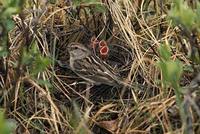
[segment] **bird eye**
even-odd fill
[[[74,49],[78,49],[78,47],[76,46],[74,46]]]

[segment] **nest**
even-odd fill
[[[50,72],[55,72],[54,77],[53,85],[55,89],[55,96],[61,96],[58,94],[64,94],[65,98],[67,99],[80,97],[85,92],[86,88],[85,84],[75,84],[70,87],[69,85],[78,81],[84,81],[75,74],[69,67],[69,58],[69,54],[67,50],[67,45],[72,42],[76,42],[81,43],[88,47],[90,43],[92,37],[96,37],[99,40],[105,40],[109,48],[109,52],[106,58],[102,59],[105,63],[112,67],[119,77],[125,79],[130,79],[129,73],[133,62],[135,57],[132,50],[130,46],[126,44],[121,35],[119,31],[113,22],[110,12],[103,13],[96,11],[94,11],[94,7],[87,7],[69,8],[50,5],[47,8],[43,7],[41,11],[33,10],[35,11],[25,11],[19,16],[15,16],[14,19],[17,25],[17,26],[10,34],[12,45],[10,46],[11,56],[10,56],[13,62],[17,61],[19,57],[21,45],[25,43],[23,47],[29,50],[34,44],[29,43],[35,41],[37,42],[36,46],[40,51],[44,57],[53,57],[54,64],[53,62],[48,69],[46,78],[48,79],[53,76],[50,76]],[[117,90],[112,87],[105,85],[101,85],[99,86],[94,86],[91,90],[91,95],[95,98],[100,98],[104,96],[115,96]],[[20,42],[20,37],[22,38],[26,37],[25,42]],[[57,63],[62,63],[68,67],[64,68]],[[33,15],[37,13],[40,14],[36,17]],[[98,53],[97,56],[101,56]],[[28,69],[26,66],[24,69]]]
[[[200,51],[199,42],[199,32],[196,25],[197,13],[199,9],[197,1],[172,2],[168,1],[146,0],[57,0],[56,4],[50,4],[50,0],[36,0],[30,1],[10,0],[7,2],[0,2],[0,8],[2,12],[1,17],[5,18],[17,10],[24,8],[18,15],[12,16],[16,27],[7,35],[7,29],[10,25],[10,20],[1,19],[0,24],[0,34],[1,44],[6,44],[6,47],[0,46],[0,58],[0,99],[1,107],[5,108],[7,117],[15,121],[18,126],[16,133],[87,133],[114,133],[118,134],[123,133],[178,133],[192,133],[193,129],[196,133],[200,133],[199,120],[200,115],[199,104],[199,74],[194,78],[199,69],[199,55]],[[88,87],[89,83],[74,73],[69,66],[69,54],[67,48],[73,42],[81,43],[90,50],[107,65],[111,67],[118,77],[126,81],[123,82],[133,84],[131,88],[109,86],[104,84]],[[191,15],[194,26],[188,29],[184,26],[189,20],[181,24],[181,20],[186,18],[179,11],[184,11],[187,9]],[[174,28],[168,20],[170,15],[180,24]],[[99,47],[93,49],[92,42],[97,40],[99,41]],[[157,49],[166,43],[169,47],[171,52],[167,48]],[[7,126],[3,120],[1,120],[2,126]],[[24,2],[23,6],[17,7],[17,6]],[[163,64],[158,68],[158,62]],[[181,73],[180,81],[171,81],[179,79]],[[191,8],[185,4],[191,4]],[[100,42],[104,42],[105,47]],[[176,63],[183,63],[183,69],[181,64]],[[192,11],[196,14],[194,17]],[[140,89],[138,92],[134,89]]]
[[[111,107],[111,111],[120,111],[121,115],[114,112],[110,112],[109,119],[124,118],[121,120],[126,120],[126,115],[121,116],[124,112],[124,102],[128,104],[128,106],[134,106],[133,102],[137,102],[137,97],[144,99],[146,94],[143,91],[142,94],[138,93],[136,97],[130,98],[130,96],[135,94],[133,90],[125,90],[121,88],[108,86],[103,84],[102,85],[94,86],[88,90],[87,85],[87,81],[85,81],[75,74],[69,67],[69,54],[67,50],[68,43],[76,42],[81,43],[88,47],[91,42],[91,38],[95,37],[100,41],[105,40],[109,48],[109,52],[106,58],[102,59],[105,63],[112,67],[119,77],[129,81],[127,82],[136,82],[142,85],[145,92],[149,89],[153,89],[147,82],[157,76],[154,65],[150,66],[149,62],[139,65],[138,50],[129,44],[118,24],[114,23],[113,16],[111,18],[111,13],[106,7],[104,12],[96,11],[94,5],[85,5],[75,7],[62,5],[53,5],[49,4],[36,9],[23,11],[22,13],[14,17],[16,26],[10,33],[10,43],[9,50],[10,52],[8,65],[9,69],[8,79],[8,83],[14,83],[15,95],[11,94],[10,96],[10,100],[15,100],[14,109],[18,106],[18,112],[22,113],[28,117],[33,115],[32,111],[41,110],[43,115],[41,115],[42,117],[53,118],[54,114],[56,115],[56,122],[44,121],[45,126],[54,126],[58,127],[56,131],[60,130],[64,133],[70,133],[71,129],[68,118],[68,113],[73,113],[70,111],[72,108],[72,101],[76,100],[83,110],[89,104],[93,109],[91,111],[91,115],[95,115],[93,119],[98,120],[100,115],[94,113],[103,106],[101,104],[108,105],[105,103],[119,103],[118,105]],[[48,58],[52,61],[45,70],[37,73],[38,67],[35,59],[41,59],[43,58]],[[23,95],[27,101],[24,102],[20,99],[13,97],[18,95],[20,86],[18,85],[23,85],[24,89]],[[144,116],[131,108],[130,109],[131,119],[135,115],[140,115],[137,119]],[[151,90],[148,94],[155,95],[155,90]],[[12,89],[14,85],[10,84],[7,88]],[[144,67],[144,70],[137,69],[141,66]],[[146,46],[142,46],[143,49],[150,49]],[[154,75],[145,75],[145,73],[154,74]],[[133,69],[139,70],[132,73]],[[38,52],[35,51],[37,50],[42,57],[38,56]],[[22,64],[25,58],[26,64]],[[67,66],[64,67],[59,64],[60,63]],[[24,110],[22,105],[28,108]],[[150,78],[145,80],[144,76]],[[18,66],[14,65],[18,62],[19,62]],[[143,105],[140,105],[141,109],[143,109]],[[96,55],[101,58],[99,53]],[[151,53],[148,55],[153,57]],[[122,98],[123,102],[119,102]],[[122,91],[124,91],[123,96],[122,95]],[[130,33],[126,36],[129,37]],[[140,127],[144,125],[143,123]]]

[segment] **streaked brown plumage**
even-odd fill
[[[109,85],[111,86],[124,85],[122,81],[120,79],[110,66],[103,61],[98,57],[92,54],[93,53],[82,44],[78,43],[72,43],[68,45],[68,51],[70,55],[70,68],[79,76],[85,80],[96,85],[103,84]]]

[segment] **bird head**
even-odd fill
[[[90,56],[90,51],[82,44],[81,43],[77,43],[73,42],[74,43],[70,43],[67,47],[67,49],[70,55],[70,59],[71,59],[75,60],[84,58],[88,56],[89,54]]]

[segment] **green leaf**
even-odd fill
[[[196,17],[196,24],[197,30],[200,34],[200,16],[199,18],[200,14],[200,3],[197,3]]]
[[[158,49],[161,57],[160,58],[160,59],[157,64],[161,71],[163,78],[163,84],[168,84],[169,86],[169,84],[173,86],[175,88],[177,88],[177,85],[179,85],[179,80],[180,82],[181,75],[183,71],[183,66],[181,62],[177,60],[174,61],[170,59],[171,55],[170,49],[168,44],[167,46],[165,43],[165,45],[161,45]]]
[[[9,18],[6,22],[6,29],[9,31],[13,29],[15,25],[13,21],[10,19]]]
[[[16,13],[20,10],[18,8],[14,7],[8,7],[3,13],[3,15],[10,17],[11,15]]]
[[[169,17],[172,21],[174,25],[180,25],[188,30],[194,29],[195,27],[195,22],[197,15],[187,4],[187,3],[181,0],[176,0],[174,6],[169,12]]]
[[[97,3],[99,1],[97,0],[83,0],[81,1],[87,4],[93,3]]]
[[[40,72],[43,72],[48,66],[48,64],[49,66],[51,62],[49,58],[47,57],[42,56],[40,52],[37,47],[37,43],[34,41],[33,40],[32,46],[28,52],[27,49],[24,49],[22,61],[22,65],[23,64],[28,67],[31,73],[31,75],[34,75]]]
[[[79,106],[73,101],[73,110],[74,108],[72,115],[71,124],[74,128],[78,127],[79,124],[81,120],[82,116],[79,110],[80,110]]]
[[[100,2],[97,0],[73,0],[73,5],[76,6],[80,6],[82,4],[98,4]]]
[[[165,61],[165,62],[160,61],[159,60],[158,65],[161,71],[163,78],[164,85],[165,84],[169,83],[174,87],[179,83],[181,76],[181,75],[183,71],[183,67],[181,63],[181,61],[180,63],[177,59],[177,61],[172,61],[173,60],[169,61]]]
[[[12,0],[0,0],[0,4],[1,2],[4,7],[8,7],[11,1]]]
[[[179,83],[181,76],[183,68],[182,70],[182,65],[178,60],[176,61],[170,61],[166,63],[166,66],[168,74],[169,81],[172,83]]]
[[[73,6],[76,6],[74,7],[79,6],[80,6],[81,2],[80,0],[73,0]]]
[[[81,114],[79,106],[77,105],[75,101],[73,101],[73,110],[72,115],[70,119],[70,123],[75,131],[79,134],[88,134],[88,133],[85,127],[86,123],[81,121],[83,120],[83,118],[82,114]],[[81,124],[84,123],[85,123],[85,125]]]
[[[170,48],[169,45],[165,44],[164,44],[162,45],[158,48],[158,50],[160,55],[162,59],[166,61],[170,60],[171,54]]]
[[[1,109],[0,114],[0,134],[11,134],[11,132],[12,132],[15,127],[16,129],[16,124],[14,122],[10,121],[6,121],[4,117],[4,113]]]
[[[50,59],[48,58],[43,57],[39,56],[37,56],[34,61],[33,63],[31,72],[34,74],[36,74],[43,71],[47,68],[50,63]]]
[[[7,55],[8,53],[5,47],[6,46],[0,46],[0,57],[8,56]]]
[[[98,3],[95,7],[94,11],[96,12],[105,13],[106,11],[106,7],[103,5],[99,4]]]
[[[35,56],[26,51],[26,49],[24,49],[22,61],[22,64],[27,65],[28,65],[32,64],[34,57]]]

